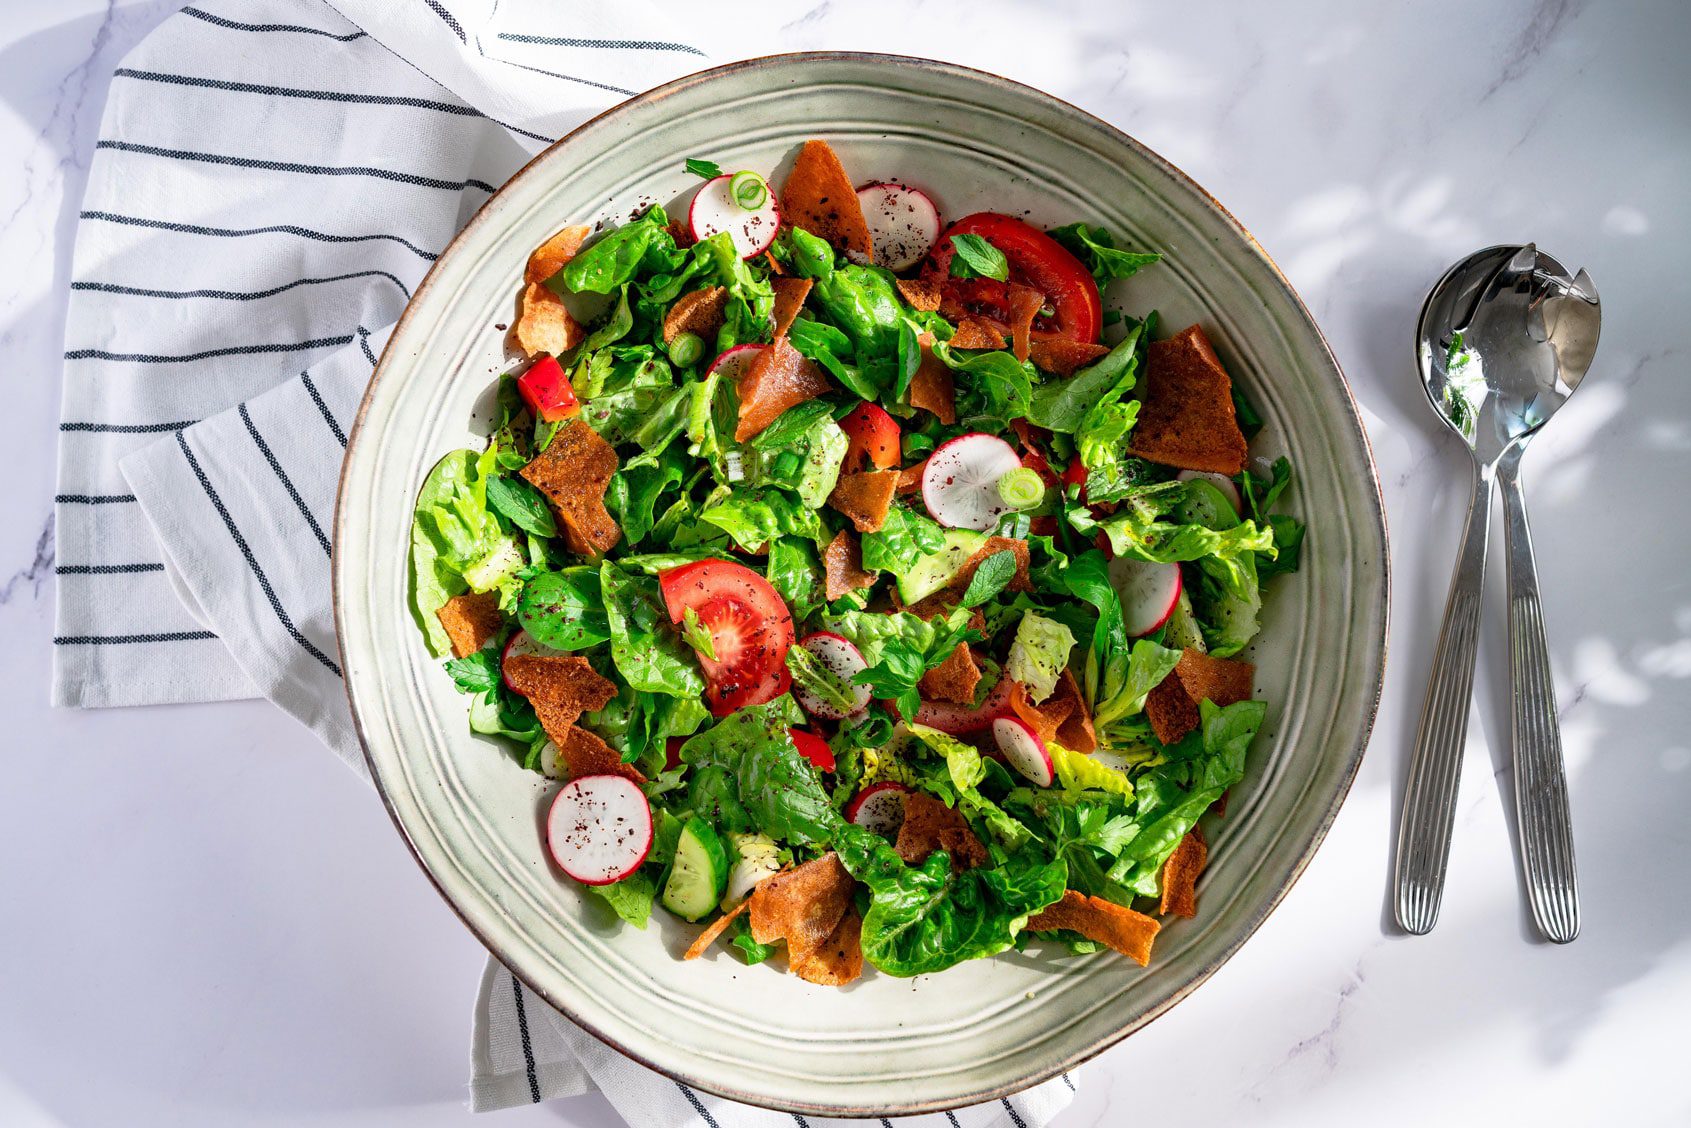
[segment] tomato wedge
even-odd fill
[[[695,612],[711,637],[714,659],[699,654],[699,662],[707,681],[705,700],[714,715],[722,716],[744,706],[766,703],[788,690],[791,680],[784,659],[795,638],[791,613],[782,598],[762,576],[737,562],[708,559],[661,572],[658,580],[671,621],[679,625],[689,609]]]
[[[901,429],[895,419],[877,404],[865,400],[840,420],[839,425],[848,437],[849,442],[843,467],[848,472],[862,469],[865,458],[878,469],[888,469],[898,466],[901,460]]]
[[[1021,220],[1000,213],[980,212],[959,219],[940,236],[922,273],[930,281],[942,281],[962,304],[1007,325],[1011,321],[1008,283],[990,279],[950,279],[950,263],[955,252],[949,236],[960,234],[977,234],[1005,254],[1009,267],[1009,281],[1026,285],[1042,293],[1053,314],[1035,319],[1034,334],[1047,333],[1084,342],[1096,342],[1102,329],[1102,299],[1091,273],[1076,257],[1049,236]]]
[[[834,771],[836,766],[835,756],[829,744],[819,736],[806,730],[794,727],[789,730],[789,734],[798,750],[811,764],[821,771]]]

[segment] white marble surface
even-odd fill
[[[1408,5],[1315,0],[1273,5],[884,0],[799,4],[741,0],[744,54],[829,46],[939,55],[1031,82],[1116,123],[1183,167],[1250,226],[1304,294],[1349,373],[1376,448],[1390,517],[1396,592],[1385,706],[1357,785],[1314,865],[1254,940],[1191,1000],[1080,1072],[1082,1093],[1060,1128],[1123,1124],[1145,1114],[1192,1125],[1468,1122],[1684,1124],[1691,1115],[1683,1063],[1684,1010],[1691,1005],[1691,591],[1685,481],[1691,466],[1691,318],[1677,268],[1691,244],[1684,192],[1691,181],[1691,6],[1558,0]],[[0,1124],[461,1124],[468,1006],[482,956],[406,855],[379,804],[301,730],[260,703],[99,713],[47,708],[53,550],[50,510],[58,365],[70,238],[108,75],[124,52],[175,6],[168,0],[6,0],[0,28],[0,362],[10,483],[0,505],[0,699],[9,732],[0,817]],[[1531,239],[1595,276],[1608,318],[1592,377],[1527,458],[1583,878],[1585,934],[1567,949],[1537,943],[1522,903],[1506,813],[1506,679],[1500,614],[1489,616],[1443,921],[1429,938],[1396,935],[1385,903],[1395,811],[1464,500],[1462,454],[1428,412],[1411,369],[1410,332],[1422,293],[1445,265],[1481,244]],[[502,1114],[501,1123],[609,1127],[616,1118],[596,1096]]]

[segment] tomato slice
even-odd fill
[[[788,731],[799,752],[820,771],[834,771],[836,766],[834,753],[828,743],[819,736],[806,730],[794,727]]]
[[[517,379],[519,393],[537,418],[547,422],[556,422],[576,414],[581,407],[569,378],[556,358],[544,355]]]
[[[843,465],[848,472],[861,469],[865,458],[878,469],[888,469],[898,466],[901,460],[901,430],[895,419],[877,404],[865,400],[840,420],[839,425],[848,437],[849,443]]]
[[[1035,319],[1035,333],[1046,332],[1084,342],[1096,342],[1102,329],[1102,299],[1091,273],[1076,257],[1049,236],[1021,220],[1000,213],[980,212],[959,219],[940,236],[923,271],[924,278],[945,282],[960,302],[1006,324],[1010,322],[1009,285],[992,279],[949,279],[950,262],[955,252],[949,236],[960,234],[977,234],[1005,254],[1009,267],[1009,280],[1031,287],[1043,294],[1054,315]]]
[[[707,681],[706,701],[714,715],[722,716],[744,706],[766,703],[788,690],[791,680],[784,659],[795,638],[791,613],[779,594],[761,575],[735,562],[709,559],[661,572],[659,583],[671,621],[679,625],[690,608],[710,634],[715,657],[698,656]]]

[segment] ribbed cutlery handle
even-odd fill
[[[1528,518],[1518,476],[1519,448],[1514,448],[1498,466],[1506,531],[1509,616],[1508,625],[1512,695],[1512,743],[1519,846],[1529,899],[1536,924],[1547,940],[1565,944],[1577,936],[1580,924],[1576,866],[1559,723]]]
[[[1472,691],[1493,484],[1492,468],[1477,466],[1473,493],[1465,531],[1453,574],[1408,778],[1397,848],[1395,914],[1400,925],[1410,933],[1425,934],[1435,925],[1442,897]]]

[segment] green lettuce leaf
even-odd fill
[[[727,533],[743,550],[754,551],[783,536],[802,536],[819,543],[825,543],[828,534],[817,509],[806,505],[792,494],[777,488],[733,487],[698,513],[698,519]]]
[[[587,649],[610,639],[611,635],[600,584],[600,570],[588,565],[536,573],[525,582],[517,604],[517,617],[523,628],[541,644],[556,649],[573,651]]]
[[[789,734],[792,726],[804,723],[804,716],[788,694],[766,704],[742,708],[717,723],[714,727],[689,739],[681,748],[682,760],[701,773],[715,769],[718,788],[734,787],[733,797],[755,828],[777,839],[800,845],[826,842],[843,821],[831,803],[814,766],[798,751]]]
[[[551,284],[569,292],[610,294],[633,279],[651,249],[674,251],[674,241],[667,231],[668,218],[662,206],[653,205],[639,217],[612,230],[576,255],[555,277]]]
[[[611,645],[612,659],[620,675],[634,690],[680,697],[697,697],[704,692],[705,682],[692,651],[668,622],[667,612],[655,577],[628,574],[608,559],[600,564],[600,584]]]
[[[1022,616],[1008,655],[1005,669],[1008,676],[1024,685],[1032,702],[1043,702],[1054,690],[1076,641],[1066,625],[1029,610]]]
[[[1130,277],[1143,267],[1160,261],[1161,255],[1154,253],[1129,252],[1116,248],[1112,237],[1104,228],[1094,228],[1084,223],[1074,223],[1051,230],[1050,235],[1073,253],[1090,269],[1101,289],[1114,280]]]

